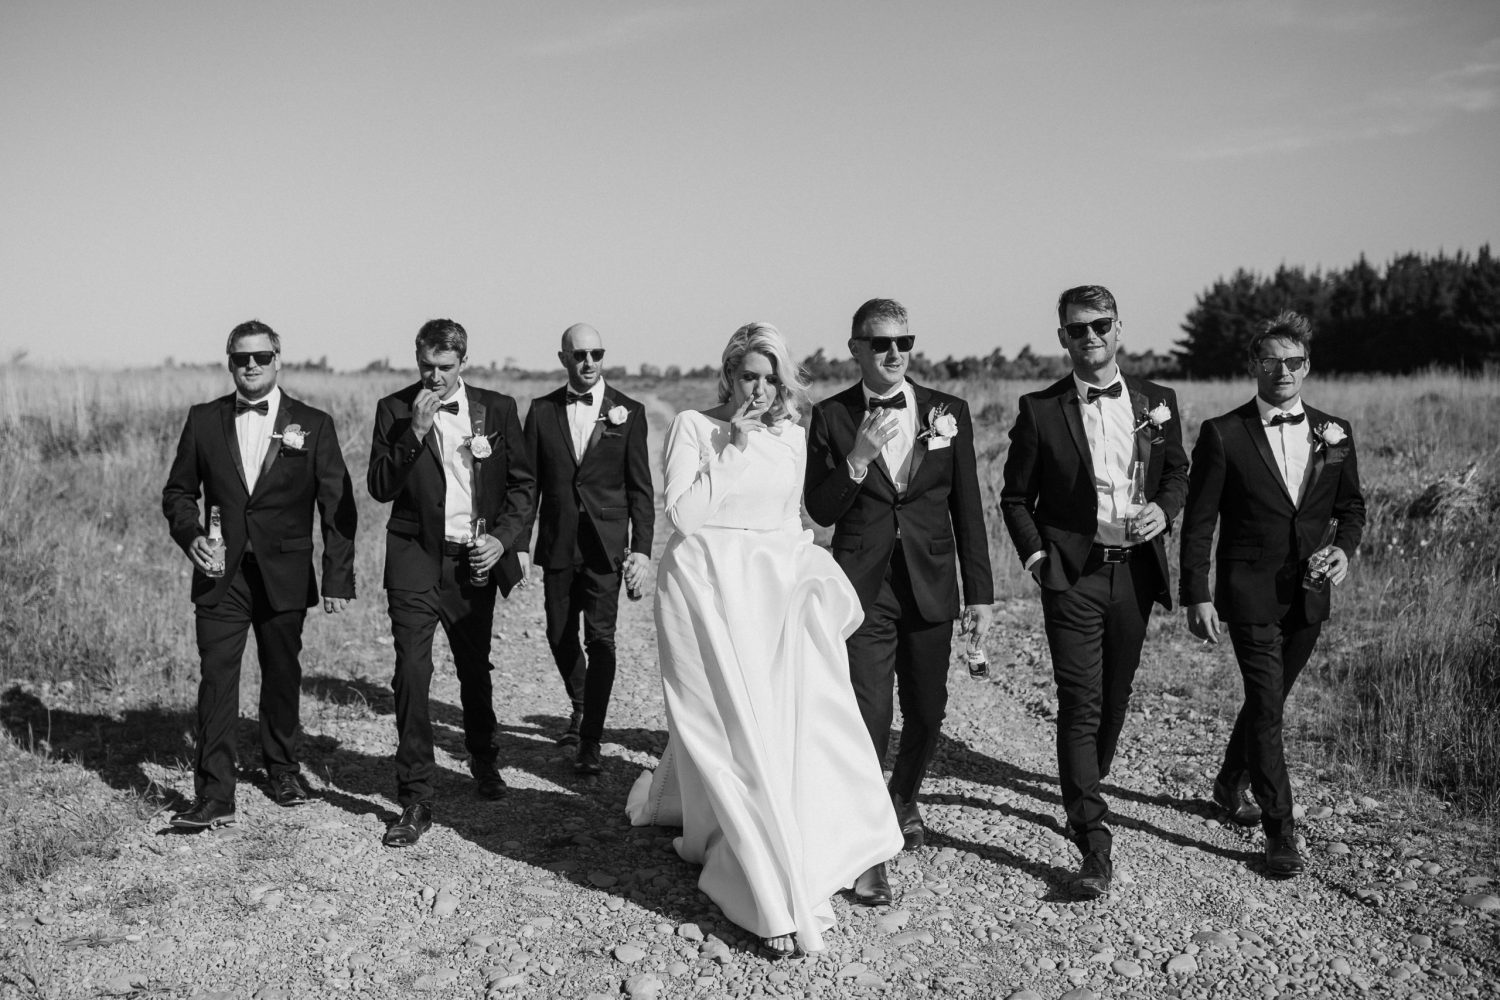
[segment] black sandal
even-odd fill
[[[780,935],[775,937],[761,939],[760,944],[762,951],[766,957],[776,961],[793,957],[797,951],[795,939],[792,935]],[[778,946],[772,943],[783,938],[791,943],[785,946]]]

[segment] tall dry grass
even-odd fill
[[[1337,593],[1334,623],[1299,688],[1298,701],[1315,708],[1305,719],[1331,754],[1356,760],[1383,778],[1426,784],[1475,809],[1496,810],[1500,776],[1500,624],[1496,610],[1500,541],[1500,380],[1429,376],[1308,382],[1308,402],[1354,421],[1371,521],[1350,579]],[[151,704],[191,706],[197,675],[186,559],[170,541],[159,508],[160,491],[188,405],[225,393],[231,387],[223,371],[167,370],[112,372],[0,369],[0,688],[20,681],[116,711]],[[362,490],[375,401],[407,380],[399,373],[361,376],[288,371],[281,382],[288,391],[334,414],[358,496],[361,524],[356,567],[361,595],[347,618],[310,617],[304,663],[310,674],[345,674],[388,630],[379,583],[385,510]],[[941,385],[966,397],[972,406],[999,596],[1034,601],[1034,586],[1022,571],[998,517],[997,501],[1008,431],[1019,395],[1037,385],[979,380]],[[1250,383],[1176,383],[1189,449],[1201,421],[1251,398]],[[671,408],[712,405],[713,384],[701,382],[640,383],[626,391],[655,394]],[[524,404],[551,384],[478,377],[474,381],[515,395]],[[1158,616],[1150,642],[1181,642],[1181,615]],[[840,387],[817,386],[815,397]]]

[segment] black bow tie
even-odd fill
[[[1089,387],[1087,390],[1087,402],[1091,403],[1101,397],[1106,396],[1113,398],[1120,398],[1122,390],[1122,384],[1118,381],[1106,388]]]
[[[263,416],[268,414],[269,406],[268,401],[264,399],[253,403],[236,396],[235,409],[236,416],[251,411],[256,412]]]
[[[591,406],[593,405],[594,398],[591,390],[580,393],[569,390],[566,393],[566,401],[568,405],[579,403]]]
[[[1294,413],[1279,412],[1272,415],[1269,422],[1269,426],[1276,426],[1284,424],[1299,424],[1303,422],[1305,418],[1305,413]]]
[[[438,408],[441,411],[456,415],[458,414],[459,406],[458,401],[454,400],[440,405]]]
[[[867,400],[867,409],[871,411],[882,409],[907,409],[907,400],[904,392],[888,398],[882,399],[872,397]]]

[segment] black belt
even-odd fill
[[[447,556],[458,556],[462,555],[466,556],[472,547],[470,542],[466,541],[457,541],[446,539],[443,542],[443,554]]]
[[[1098,561],[1107,564],[1116,564],[1128,562],[1133,556],[1147,548],[1144,544],[1132,546],[1108,546],[1095,543],[1091,547],[1091,556]]]

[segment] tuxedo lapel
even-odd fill
[[[1147,416],[1151,404],[1146,394],[1138,389],[1133,379],[1128,376],[1122,376],[1130,398],[1132,410],[1132,428],[1139,428],[1133,432],[1133,447],[1135,459],[1149,463],[1152,431]]]
[[[1304,475],[1295,504],[1300,508],[1310,497],[1314,487],[1327,463],[1327,449],[1313,442],[1310,456],[1304,471]],[[1329,420],[1325,415],[1303,404],[1309,429],[1319,426]]]
[[[1278,485],[1284,498],[1295,510],[1296,502],[1276,462],[1270,447],[1269,440],[1261,421],[1258,407],[1252,400],[1244,417],[1244,425],[1250,440],[1263,461],[1270,477]]]
[[[487,437],[487,408],[476,389],[466,385],[466,389],[471,437]],[[481,472],[483,460],[472,460],[470,482],[473,506],[476,512],[483,510],[481,503]]]
[[[914,493],[919,470],[929,451],[928,443],[929,438],[923,436],[923,415],[930,411],[932,394],[931,390],[912,382],[917,411],[914,422],[916,431],[914,436],[907,480],[907,494]]]
[[[1058,398],[1063,418],[1076,447],[1084,469],[1088,470],[1091,477],[1093,468],[1091,454],[1081,415],[1081,405],[1072,376],[1068,376],[1068,384]]]
[[[225,399],[221,408],[221,423],[225,439],[225,447],[232,459],[242,487],[248,495],[249,491],[247,478],[236,432],[235,396],[232,394]]]
[[[566,388],[560,390],[553,408],[558,431],[564,441],[567,452],[575,467],[580,464],[580,457],[576,451],[568,418]]]
[[[293,421],[295,403],[283,391],[272,434],[276,435],[268,442],[257,479],[257,493],[267,480],[270,471],[279,456],[281,440],[278,436],[284,433],[285,428]]]

